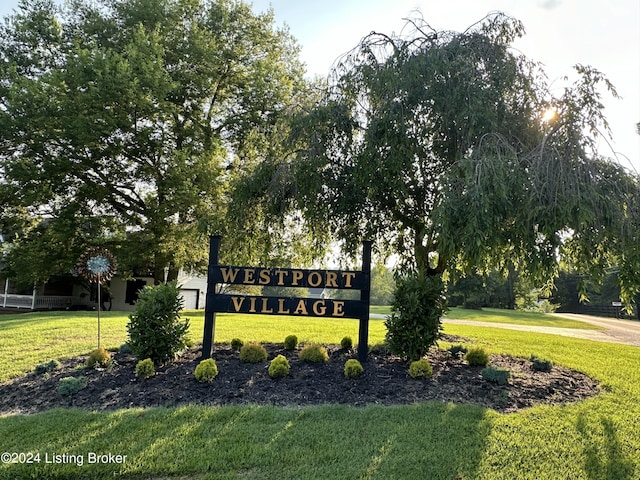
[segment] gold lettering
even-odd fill
[[[277,285],[279,286],[283,286],[284,284],[284,276],[288,275],[288,272],[286,271],[280,270],[276,270],[276,275],[278,275],[278,280]]]
[[[310,287],[318,287],[322,282],[322,276],[319,272],[313,271],[309,273],[308,278],[308,283]]]
[[[345,281],[345,285],[343,285],[347,288],[351,288],[351,282],[355,276],[355,272],[342,272],[342,276]]]
[[[259,273],[259,284],[262,285],[268,285],[270,282],[270,271],[266,269],[262,269]]]
[[[245,299],[245,297],[231,297],[231,298],[235,312],[239,312],[242,306]]]
[[[326,280],[325,287],[330,288],[338,288],[337,281],[337,273],[335,272],[326,272]]]
[[[256,313],[256,298],[258,297],[249,297],[250,301],[250,304],[249,313]]]
[[[273,309],[271,308],[267,309],[268,298],[262,298],[262,304],[261,313],[267,314],[272,313],[273,313]]]
[[[285,311],[284,305],[285,299],[283,298],[278,298],[278,309],[277,313],[280,314],[289,314],[291,310],[287,309]]]
[[[316,315],[323,316],[326,314],[326,309],[325,302],[324,300],[320,300],[313,303],[313,311]]]
[[[244,284],[255,284],[255,280],[254,276],[255,272],[253,269],[247,268],[244,271]]]
[[[297,306],[294,311],[293,314],[300,315],[308,315],[307,307],[306,306],[303,299],[300,299]]]
[[[345,315],[344,308],[345,302],[343,301],[339,301],[335,300],[333,303],[333,316],[339,316],[341,317]]]
[[[298,270],[294,270],[292,273],[292,281],[291,285],[297,286],[298,285],[298,281],[302,279],[304,274],[303,273],[303,272]]]
[[[240,269],[233,269],[221,268],[220,271],[221,269],[222,278],[224,283],[231,283],[235,282],[235,280]]]

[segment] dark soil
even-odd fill
[[[356,379],[346,379],[343,374],[345,360],[356,357],[355,352],[343,350],[335,346],[328,346],[330,361],[325,364],[310,364],[299,360],[297,351],[286,351],[279,345],[269,343],[266,347],[270,360],[281,353],[289,360],[291,367],[289,377],[273,380],[268,375],[269,362],[250,364],[240,362],[238,352],[225,345],[216,345],[213,356],[220,372],[211,384],[199,384],[193,373],[202,353],[198,350],[190,351],[171,364],[157,369],[155,376],[147,380],[137,379],[135,375],[136,360],[131,354],[113,353],[114,364],[105,370],[85,368],[86,357],[79,357],[65,362],[53,372],[38,375],[34,372],[0,385],[0,413],[34,413],[57,407],[76,407],[91,410],[107,410],[136,407],[173,406],[188,404],[212,405],[253,404],[296,406],[327,404],[346,404],[355,406],[407,404],[429,400],[475,404],[506,413],[540,404],[560,404],[577,401],[596,395],[599,390],[597,382],[583,374],[557,365],[549,373],[533,371],[530,360],[502,355],[490,355],[490,365],[508,368],[511,372],[509,383],[502,386],[483,380],[480,367],[469,367],[465,361],[442,350],[432,349],[427,357],[433,368],[433,379],[416,381],[408,375],[408,363],[383,350],[372,351],[364,367],[364,374]],[[56,392],[59,380],[67,376],[86,377],[88,386],[74,395],[63,397]],[[444,340],[459,342],[463,339],[449,337]]]

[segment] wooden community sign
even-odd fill
[[[216,313],[233,313],[343,318],[359,319],[358,357],[360,361],[366,361],[368,350],[368,326],[369,322],[371,243],[367,241],[363,243],[362,271],[318,270],[218,265],[221,236],[211,236],[210,244],[202,358],[210,358],[214,340]],[[276,297],[217,293],[220,285],[272,286],[298,288],[316,288],[360,291],[360,300],[355,300],[282,296]]]

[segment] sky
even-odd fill
[[[286,25],[301,47],[301,59],[306,65],[309,76],[326,76],[337,58],[357,45],[361,38],[373,31],[389,34],[400,32],[405,23],[404,19],[419,12],[428,24],[436,30],[463,31],[492,11],[501,11],[523,22],[527,33],[514,46],[532,60],[542,63],[552,85],[560,91],[563,76],[575,77],[572,67],[577,64],[589,65],[604,73],[616,88],[621,99],[614,99],[609,94],[604,95],[605,114],[610,124],[613,140],[599,142],[599,153],[611,157],[616,155],[619,163],[640,173],[640,136],[636,132],[636,125],[640,120],[640,1],[631,0],[489,0],[252,0],[254,11],[261,12],[272,6],[278,26]],[[0,4],[0,16],[4,17],[17,7],[18,0],[2,0]]]

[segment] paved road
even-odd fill
[[[627,344],[640,347],[640,321],[626,320],[620,320],[602,317],[598,317],[576,314],[566,314],[554,314],[562,317],[574,319],[595,325],[604,329],[602,330],[588,330],[540,326],[534,326],[515,324],[497,323],[466,320],[460,320],[445,318],[444,323],[491,327],[533,332],[553,334],[606,342]],[[371,315],[372,318],[384,318],[384,315]]]

